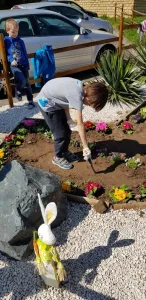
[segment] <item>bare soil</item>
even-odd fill
[[[140,155],[140,158],[143,163],[138,169],[134,170],[127,167],[124,162],[118,165],[110,161],[110,157],[97,157],[97,155],[94,151],[92,156],[93,160],[93,164],[96,174],[93,171],[89,162],[84,161],[82,155],[82,147],[74,147],[70,146],[70,150],[80,156],[80,161],[74,164],[73,168],[70,170],[64,170],[52,164],[52,157],[54,153],[54,149],[53,140],[46,137],[42,134],[38,133],[29,133],[25,138],[24,142],[18,147],[11,148],[8,153],[8,161],[15,159],[28,165],[52,172],[59,177],[61,181],[70,180],[78,186],[80,193],[78,194],[83,194],[83,190],[85,183],[89,180],[95,181],[101,184],[104,188],[105,193],[100,196],[106,198],[108,193],[112,186],[118,186],[125,184],[136,193],[139,193],[139,186],[146,181],[146,123],[134,124],[134,133],[130,135],[124,134],[120,128],[113,124],[112,125],[112,133],[107,135],[102,135],[93,130],[87,132],[87,136],[88,142],[96,142],[98,148],[107,148],[108,152],[120,152],[126,157],[130,157]],[[78,133],[72,133],[72,140],[81,142]]]

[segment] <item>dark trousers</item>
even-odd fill
[[[28,68],[24,67],[12,67],[11,65],[11,70],[13,74],[16,81],[16,89],[21,93],[24,87],[26,90],[27,99],[29,102],[33,101],[32,91],[31,87],[29,83],[29,75]]]
[[[67,123],[67,120],[65,112],[63,109],[59,110],[49,111],[51,112],[45,112],[41,109],[40,109],[43,116],[48,126],[54,137],[54,145],[55,155],[58,157],[62,157],[64,153],[68,151],[71,135],[71,131]]]

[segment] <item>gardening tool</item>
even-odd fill
[[[93,163],[91,158],[89,158],[88,161],[91,166],[92,169],[95,175],[97,173],[94,168]]]

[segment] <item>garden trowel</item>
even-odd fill
[[[96,172],[94,168],[93,163],[91,158],[89,158],[88,161],[91,166],[91,167],[93,171],[95,175],[96,173]]]

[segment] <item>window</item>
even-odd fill
[[[81,6],[76,3],[71,1],[66,1],[68,2],[64,1],[58,1],[65,4],[68,4],[74,7],[75,8],[79,9],[83,11],[85,10],[81,7]]]
[[[25,17],[21,18],[23,17],[19,17],[14,19],[18,22],[19,26],[19,33],[20,37],[23,37],[34,36],[34,34],[32,26],[29,18]]]
[[[20,17],[16,17],[16,19],[14,16],[14,19],[18,22],[19,26],[19,33],[20,37],[24,37],[33,36],[34,34],[31,23],[29,19],[30,18],[22,17],[24,18]],[[6,19],[8,19],[9,17],[5,19],[0,22],[0,33],[3,33],[5,35],[7,34],[5,30],[5,25]]]
[[[54,11],[63,15],[68,18],[75,19],[83,18],[83,13],[73,8],[72,8],[65,6],[61,6],[57,5],[59,6],[50,6],[50,10]]]
[[[5,30],[5,20],[2,20],[0,23],[0,33],[3,33],[5,36],[7,34]]]
[[[54,16],[42,15],[40,16],[35,16],[37,23],[39,27],[41,36],[58,36],[71,35],[75,35],[79,34],[79,28],[75,25],[70,24],[70,23],[65,21],[61,18],[56,17]]]
[[[76,8],[83,11],[82,7],[77,4],[78,3],[72,2],[67,3],[69,4],[75,8]]]

